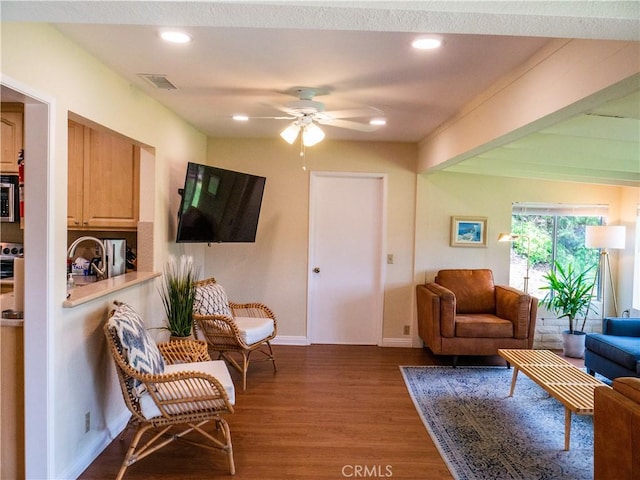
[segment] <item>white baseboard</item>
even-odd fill
[[[302,346],[306,346],[310,344],[306,336],[282,336],[278,335],[271,343],[274,345],[285,345]]]
[[[75,479],[79,477],[91,464],[107,447],[126,426],[131,415],[127,409],[125,409],[113,422],[104,429],[99,431],[93,430],[86,434],[87,440],[83,441],[81,449],[64,471],[57,475],[56,478]]]
[[[411,337],[401,337],[399,338],[384,338],[381,345],[383,347],[394,347],[409,348],[413,348],[412,341]]]
[[[305,336],[282,336],[278,335],[271,343],[274,345],[307,346],[311,344]],[[402,337],[398,338],[384,338],[380,346],[385,347],[390,347],[413,348],[413,343],[411,337]]]

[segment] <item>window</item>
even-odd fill
[[[590,268],[589,274],[595,279],[597,273],[600,250],[585,247],[585,225],[603,225],[607,214],[607,207],[599,205],[526,204],[518,203],[513,205],[512,216],[512,233],[520,236],[512,243],[510,270],[510,286],[523,290],[527,269],[529,263],[529,293],[541,299],[548,293],[540,288],[546,283],[543,277],[553,268],[556,260],[564,266],[571,264],[576,271],[583,271]],[[594,294],[600,291],[597,285]]]

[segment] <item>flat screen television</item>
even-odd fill
[[[208,243],[243,242],[255,242],[257,228],[266,178],[239,172],[189,162],[185,176],[184,187],[180,192],[182,197],[178,215],[177,243]]]

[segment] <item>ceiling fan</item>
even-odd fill
[[[295,87],[284,92],[298,97],[298,100],[289,102],[283,106],[275,105],[277,109],[287,114],[287,117],[267,117],[269,118],[294,120],[279,135],[291,145],[302,131],[302,144],[306,147],[312,146],[323,140],[325,134],[318,124],[355,130],[363,132],[370,132],[374,131],[386,123],[380,115],[381,111],[372,107],[358,109],[331,111],[325,111],[324,103],[313,100],[315,96],[329,94],[329,89],[307,87]],[[360,118],[367,117],[372,119],[369,123],[363,123],[345,119],[346,118]]]

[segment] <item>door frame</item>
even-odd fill
[[[311,304],[311,299],[314,294],[312,277],[313,273],[313,247],[312,242],[315,237],[315,215],[316,207],[318,200],[314,194],[316,189],[314,185],[317,180],[324,177],[351,178],[369,178],[379,180],[379,190],[382,204],[380,214],[379,262],[380,277],[377,286],[377,296],[378,306],[375,320],[376,336],[376,346],[383,345],[384,305],[386,270],[387,230],[387,174],[383,173],[359,172],[313,171],[309,175],[309,221],[308,244],[307,273],[307,311],[306,334],[306,344],[311,345],[311,329],[312,325]]]

